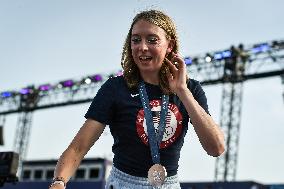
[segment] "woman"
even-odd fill
[[[180,188],[177,173],[180,153],[188,127],[189,118],[205,151],[212,156],[218,156],[224,152],[224,139],[223,134],[208,112],[206,96],[198,82],[187,77],[184,60],[178,53],[178,41],[175,26],[171,19],[161,11],[149,10],[137,14],[133,21],[124,44],[121,63],[124,71],[122,76],[110,78],[103,85],[98,92],[85,116],[86,121],[69,146],[60,157],[55,170],[54,181],[49,188],[60,189],[64,187],[79,165],[84,156],[101,135],[106,125],[109,125],[111,133],[114,138],[113,153],[114,153],[113,168],[106,184],[106,188],[123,188],[128,189],[139,188],[143,189],[150,188],[176,189]]]

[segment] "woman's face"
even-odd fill
[[[166,37],[166,32],[161,28],[144,20],[138,20],[134,25],[132,29],[131,40],[131,44],[132,56],[141,73],[158,73],[161,67],[165,57],[167,53],[171,52],[173,44],[172,40],[168,40]]]

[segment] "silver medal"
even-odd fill
[[[165,167],[159,164],[155,164],[149,169],[148,174],[148,180],[151,185],[155,187],[161,187],[163,184],[167,175],[167,173]]]

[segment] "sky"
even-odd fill
[[[242,44],[247,45],[284,38],[283,10],[284,1],[280,0],[220,0],[216,1],[204,0],[195,1],[191,0],[132,0],[116,1],[106,0],[102,1],[90,0],[0,0],[0,91],[17,90],[32,84],[37,85],[48,83],[54,83],[71,78],[76,79],[92,74],[101,73],[111,73],[120,69],[120,60],[123,43],[130,26],[133,17],[140,11],[151,8],[162,10],[172,17],[177,26],[181,48],[180,53],[184,56],[192,56],[212,51],[227,49],[232,45]],[[284,182],[284,152],[283,148],[284,140],[284,100],[282,96],[284,89],[280,77],[275,77],[244,82],[244,86],[236,181],[254,181],[267,184]],[[34,112],[27,156],[27,160],[48,159],[57,159],[71,141],[85,120],[83,116],[89,107],[89,103],[38,111]],[[179,175],[181,181],[214,181],[215,158],[208,156],[201,146],[193,129],[189,126],[189,130],[181,153]],[[204,86],[208,102],[210,112],[215,121],[219,122],[221,105],[222,85]],[[112,158],[111,146],[113,141],[107,128],[104,133],[86,156]],[[0,151],[12,151],[18,114],[7,115],[4,127],[4,146],[0,146]]]

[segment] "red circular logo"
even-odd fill
[[[168,108],[168,112],[166,118],[166,123],[165,130],[163,136],[163,138],[160,145],[160,148],[165,148],[172,144],[177,138],[181,133],[182,129],[182,116],[178,108],[175,104],[169,103]],[[136,121],[137,132],[139,136],[145,145],[148,145],[148,137],[146,121],[144,114],[144,110],[142,108],[138,113]],[[153,121],[156,133],[158,132],[158,129],[160,121],[161,104],[161,100],[152,100],[150,103],[151,112],[152,112]]]

